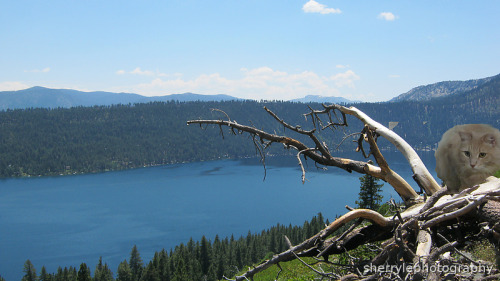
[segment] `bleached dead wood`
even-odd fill
[[[299,134],[309,137],[314,143],[315,147],[309,147],[296,139],[283,135],[269,133],[252,126],[243,125],[231,120],[229,116],[224,113],[227,120],[190,120],[186,124],[209,124],[229,127],[232,133],[241,132],[246,132],[259,139],[266,148],[273,143],[281,143],[287,147],[291,147],[299,151],[298,156],[303,155],[322,165],[333,166],[349,171],[355,171],[362,174],[368,174],[388,182],[396,191],[407,205],[420,201],[420,197],[410,185],[399,175],[390,168],[380,152],[371,134],[377,133],[385,137],[403,152],[412,163],[411,167],[415,173],[414,177],[419,185],[424,185],[424,189],[431,195],[436,188],[432,184],[438,185],[435,181],[426,180],[430,175],[417,154],[404,140],[382,125],[368,117],[354,107],[347,108],[339,105],[324,106],[323,110],[312,110],[304,116],[311,116],[314,126],[312,130],[305,130],[298,126],[292,126],[280,118],[273,112],[265,107],[266,112],[269,114],[285,127]],[[360,133],[369,143],[371,151],[375,153],[378,166],[365,162],[333,156],[325,144],[320,141],[315,134],[320,126],[322,130],[336,126],[347,126],[346,114],[354,116],[363,122],[367,127]],[[341,112],[343,119],[338,122],[333,122],[331,116],[336,110]],[[320,115],[325,115],[329,121],[325,124],[320,120]],[[303,169],[302,179],[304,180],[305,174]],[[298,161],[302,168],[302,162]]]
[[[468,210],[459,212],[455,209],[451,209],[449,214],[437,223],[441,223],[461,217],[478,210],[478,203],[487,200],[500,200],[500,178],[484,184],[471,194],[457,198],[449,195],[443,196],[430,208],[424,209],[425,203],[417,205],[401,214],[402,223],[396,217],[384,217],[372,210],[360,209],[355,209],[337,219],[320,232],[310,238],[286,251],[276,255],[270,259],[251,269],[240,276],[236,276],[234,280],[245,280],[266,269],[278,263],[293,260],[296,256],[324,257],[351,249],[369,242],[388,239],[386,238],[397,233],[390,234],[398,224],[403,231],[413,232],[417,239],[413,242],[415,249],[411,250],[401,232],[396,239],[400,239],[399,243],[404,243],[404,247],[408,247],[407,251],[415,251],[414,255],[410,254],[411,260],[405,261],[409,264],[414,263],[434,263],[443,252],[452,249],[457,246],[457,241],[449,242],[438,248],[433,241],[430,230],[436,223],[429,224],[426,218],[448,206],[459,206],[458,201],[467,205],[457,210]],[[365,218],[374,224],[355,229],[348,235],[342,234],[344,240],[338,241],[339,236],[329,237],[340,227],[358,218]],[[388,259],[392,251],[398,248],[398,240],[385,247],[381,255],[382,259]],[[372,260],[373,264],[380,265],[379,256]],[[366,239],[364,241],[356,239],[360,235]],[[343,245],[343,247],[332,247],[332,246]],[[370,236],[376,239],[369,240]]]
[[[441,188],[439,185],[429,172],[418,155],[412,147],[402,138],[393,131],[382,125],[371,118],[363,112],[354,107],[346,107],[333,104],[328,106],[324,105],[324,111],[315,111],[318,113],[324,112],[330,110],[336,109],[346,114],[356,117],[369,127],[373,132],[377,133],[389,141],[405,156],[415,176],[415,179],[419,185],[425,190],[428,195],[432,195]]]
[[[322,110],[312,110],[304,116],[312,118],[313,128],[308,130],[287,123],[270,110],[265,108],[268,113],[287,129],[310,138],[315,145],[310,147],[299,141],[288,136],[269,133],[252,126],[241,125],[234,121],[225,113],[227,120],[190,120],[187,124],[212,124],[221,127],[228,127],[233,134],[248,132],[260,152],[275,142],[298,151],[297,158],[302,170],[302,180],[305,181],[305,170],[300,157],[307,157],[321,165],[338,167],[349,172],[353,171],[374,176],[388,182],[398,193],[406,204],[406,210],[393,217],[384,217],[375,211],[363,209],[354,209],[337,219],[317,234],[289,249],[250,269],[241,276],[236,276],[234,280],[251,280],[254,275],[274,265],[302,257],[321,257],[327,260],[330,255],[346,252],[369,242],[384,241],[380,253],[369,262],[375,265],[387,264],[398,265],[420,263],[435,264],[444,251],[457,250],[460,231],[442,231],[450,227],[455,229],[464,225],[499,243],[500,238],[500,179],[490,177],[484,184],[464,190],[459,194],[451,195],[437,184],[417,154],[408,143],[395,133],[371,118],[356,108],[337,105],[324,105]],[[368,144],[378,166],[371,163],[333,156],[327,146],[316,137],[317,130],[347,126],[346,114],[363,121],[364,127],[359,134],[358,149],[364,153],[363,142]],[[382,136],[391,142],[406,158],[414,174],[413,178],[428,196],[424,201],[407,182],[391,169],[380,151],[376,142],[377,136]],[[376,280],[381,276],[396,280],[428,279],[439,280],[441,275],[435,272],[407,273],[400,275],[363,272],[359,269],[346,277],[352,278]],[[341,234],[335,233],[338,229],[353,220],[359,220]],[[363,219],[372,222],[357,227]],[[323,278],[337,275],[319,273]],[[340,119],[336,113],[342,114]]]

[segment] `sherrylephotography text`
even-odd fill
[[[378,265],[369,264],[364,266],[364,272],[391,273],[399,274],[402,273],[436,272],[443,273],[447,274],[450,273],[456,274],[459,273],[484,273],[491,274],[492,268],[493,270],[493,265],[479,264],[480,265],[470,264],[453,264],[449,265],[435,264],[430,265],[428,264],[422,264],[417,263],[417,264],[388,265]]]

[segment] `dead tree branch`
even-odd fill
[[[338,110],[343,114],[347,114],[355,117],[360,120],[372,130],[388,140],[405,156],[412,170],[416,176],[416,180],[425,190],[430,196],[441,188],[431,175],[418,155],[408,143],[393,131],[375,121],[361,111],[354,107],[349,107],[349,108],[339,105],[333,104],[331,105],[323,105],[324,109],[322,110],[313,110],[309,115],[315,115],[323,113],[327,113],[334,110]]]
[[[345,170],[349,172],[354,171],[363,174],[368,174],[386,181],[392,185],[407,205],[411,205],[420,200],[419,196],[411,186],[400,176],[390,168],[377,147],[374,134],[379,134],[384,136],[399,146],[405,148],[411,156],[411,160],[423,164],[414,151],[402,139],[394,137],[392,132],[383,126],[363,115],[353,107],[349,108],[335,105],[327,106],[323,105],[324,110],[312,110],[303,116],[310,116],[312,120],[314,128],[310,130],[305,130],[298,126],[292,126],[286,122],[269,109],[265,107],[265,111],[272,116],[275,120],[286,128],[301,135],[307,136],[314,143],[314,147],[309,147],[302,142],[284,135],[271,134],[252,126],[241,125],[231,119],[226,115],[228,121],[222,120],[192,120],[187,122],[188,125],[193,124],[200,124],[226,126],[233,130],[240,132],[245,132],[268,142],[265,146],[269,146],[273,143],[281,143],[287,147],[291,147],[299,151],[299,153],[311,159],[320,165],[329,166],[334,166]],[[336,157],[332,155],[325,143],[321,142],[315,134],[317,130],[316,126],[320,126],[321,130],[347,126],[347,121],[346,114],[352,115],[364,122],[366,126],[363,130],[361,135],[365,137],[370,147],[370,151],[374,154],[379,167],[366,162]],[[305,181],[305,169],[301,166],[303,171],[302,180]],[[320,117],[324,115],[328,117],[327,123]],[[342,117],[341,120],[335,111],[339,111]],[[332,117],[332,113],[338,121],[336,123]],[[427,171],[424,167],[416,170]],[[363,150],[361,142],[358,147]],[[433,190],[430,186],[427,190]]]
[[[313,129],[307,130],[298,125],[290,125],[266,107],[266,112],[285,128],[309,139],[315,145],[309,146],[296,139],[283,135],[269,133],[254,126],[241,125],[234,121],[226,114],[227,120],[190,120],[188,124],[227,126],[233,134],[246,132],[251,135],[260,155],[264,158],[264,150],[274,143],[280,143],[289,148],[298,150],[297,158],[302,171],[302,179],[304,183],[306,172],[300,156],[311,159],[318,165],[339,167],[349,172],[353,171],[382,179],[391,185],[405,202],[407,209],[394,216],[385,217],[377,212],[365,209],[352,209],[347,213],[334,221],[312,237],[294,246],[287,240],[289,249],[250,269],[240,276],[235,276],[233,280],[252,280],[256,274],[276,264],[282,272],[280,263],[298,259],[322,278],[340,278],[336,273],[328,273],[315,269],[303,261],[303,257],[323,258],[326,263],[331,255],[345,253],[360,246],[370,243],[383,241],[377,255],[370,260],[356,262],[349,266],[350,273],[339,279],[344,280],[376,280],[381,277],[390,280],[440,280],[445,274],[441,272],[391,272],[381,273],[371,269],[363,271],[362,265],[392,265],[396,266],[425,264],[431,265],[437,262],[442,254],[453,250],[465,256],[458,248],[463,246],[463,241],[481,236],[489,238],[500,246],[500,179],[491,177],[484,183],[452,196],[439,186],[416,153],[400,136],[372,119],[354,107],[346,107],[338,105],[323,105],[323,109],[319,110],[310,109],[304,116],[311,119]],[[347,114],[363,121],[364,127],[360,130],[357,149],[367,155],[373,155],[378,166],[374,165],[370,162],[357,161],[333,156],[327,146],[316,134],[320,131],[328,129],[334,131],[339,128],[347,126]],[[406,158],[414,174],[413,178],[428,196],[423,200],[404,179],[392,170],[376,144],[379,136],[389,140]],[[340,228],[353,220],[357,220],[352,226],[340,232]],[[369,144],[368,154],[363,146]],[[497,276],[499,272],[492,272],[491,276]],[[368,221],[372,224],[360,223],[364,220]],[[463,228],[463,232],[453,230]],[[452,261],[459,265],[459,260]],[[461,278],[456,274],[451,277]]]

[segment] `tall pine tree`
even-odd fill
[[[37,281],[36,269],[29,259],[25,262],[23,271],[25,274],[22,279],[22,281]]]
[[[376,210],[379,208],[382,201],[383,196],[381,194],[383,184],[378,183],[379,179],[374,177],[370,175],[365,175],[359,178],[361,185],[359,195],[359,201],[354,202],[357,204],[358,208],[362,208]]]
[[[125,260],[119,264],[117,271],[117,281],[133,281],[132,278],[132,272],[127,260]]]
[[[92,281],[91,274],[90,270],[86,264],[87,263],[82,263],[80,266],[80,268],[77,274],[77,280],[80,281]]]
[[[138,250],[136,245],[134,245],[131,251],[129,264],[132,274],[132,280],[135,281],[139,280],[142,274],[142,271],[144,266]]]
[[[45,266],[42,266],[40,273],[39,279],[37,280],[42,281],[51,281],[52,279],[52,275],[48,273],[47,272]]]

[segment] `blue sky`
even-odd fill
[[[151,96],[191,92],[201,94],[226,94],[242,98],[287,100],[308,95],[339,96],[367,101],[384,101],[418,86],[442,81],[484,78],[500,73],[500,1],[493,0],[471,1],[336,0],[266,0],[197,1],[191,0],[144,0],[140,1],[88,0],[10,1],[0,0],[0,91],[21,89],[36,86],[94,91],[128,92]]]

